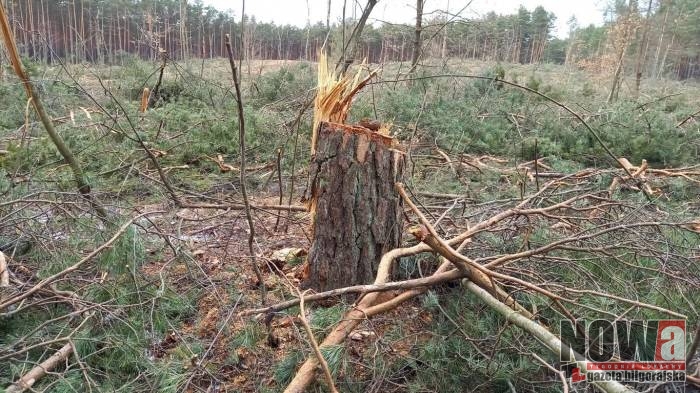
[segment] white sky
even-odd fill
[[[531,11],[539,4],[557,16],[554,35],[563,38],[568,34],[567,20],[574,14],[580,26],[586,26],[592,23],[598,25],[603,23],[603,15],[608,0],[473,0],[471,4],[461,15],[465,17],[476,17],[492,10],[499,14],[515,13],[521,4]],[[327,0],[246,0],[246,14],[255,16],[258,21],[305,26],[308,18],[313,23],[326,20]],[[379,0],[370,19],[395,23],[413,23],[415,19],[415,0]],[[468,0],[425,0],[424,13],[447,9],[448,3],[450,12],[455,13],[468,4]],[[212,5],[221,10],[233,10],[235,15],[240,16],[242,0],[204,0],[205,4]],[[341,20],[343,0],[332,0],[331,22]],[[347,0],[346,15],[352,16],[352,9],[354,4],[359,17],[360,3],[363,7],[367,0]]]

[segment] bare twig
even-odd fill
[[[553,367],[543,359],[535,353],[534,353],[529,354],[533,357],[546,367],[558,375],[562,383],[562,389],[563,393],[568,393],[569,391],[568,383],[566,377],[565,372],[560,370],[558,370]]]
[[[307,291],[303,293],[299,290],[297,290],[300,300],[299,304],[300,310],[300,314],[299,318],[309,338],[309,341],[318,360],[322,368],[328,384],[329,389],[334,393],[338,393],[333,381],[333,378],[327,363],[322,354],[310,326],[305,317],[304,296]]]
[[[256,254],[253,245],[255,238],[255,230],[250,207],[247,191],[245,174],[246,170],[245,139],[245,124],[242,97],[240,89],[239,81],[233,54],[230,41],[230,37],[227,33],[226,38],[226,46],[235,89],[238,114],[239,142],[240,154],[240,174],[241,192],[243,199],[246,216],[249,228],[248,246],[253,267],[259,285],[261,297],[261,303],[264,305],[266,301],[266,286],[260,268],[257,264]]]
[[[42,280],[31,288],[12,298],[11,298],[0,304],[0,310],[2,310],[9,306],[27,298],[63,276],[76,270],[106,249],[110,247],[131,225],[137,219],[146,215],[161,213],[165,211],[152,211],[150,212],[140,214],[132,218],[122,225],[109,240],[91,252],[86,256],[76,263]]]
[[[279,205],[282,205],[283,201],[283,187],[282,180],[281,165],[282,155],[283,149],[278,147],[277,151],[277,155],[276,166],[279,194]],[[278,230],[280,215],[277,215],[274,228],[275,232]]]
[[[692,338],[693,341],[687,353],[686,363],[689,364],[693,359],[695,355],[695,354],[700,346],[700,324],[699,322],[694,332],[694,334]]]
[[[344,75],[354,60],[355,53],[359,47],[360,37],[371,12],[379,0],[368,0],[363,12],[348,39],[344,44],[341,55],[336,65],[336,69],[340,69],[338,74]],[[348,55],[348,49],[350,52]]]
[[[358,285],[340,288],[318,293],[303,296],[305,302],[317,301],[351,293],[361,293],[382,292],[400,289],[412,289],[420,287],[429,287],[437,285],[464,277],[458,270],[451,270],[446,272],[429,276],[423,278],[377,284]],[[239,315],[249,315],[273,312],[276,312],[298,305],[301,300],[296,298],[267,307],[242,311]]]

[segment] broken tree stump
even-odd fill
[[[399,246],[403,226],[402,201],[394,186],[401,179],[404,167],[404,153],[392,147],[396,140],[363,127],[321,121],[318,127],[318,141],[315,155],[311,158],[309,180],[304,197],[312,214],[312,243],[307,259],[309,269],[303,286],[322,291],[353,285],[371,283],[374,279],[379,261],[383,254]]]

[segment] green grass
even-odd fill
[[[379,83],[367,87],[354,102],[349,121],[376,117],[394,123],[393,129],[403,146],[413,148],[415,169],[405,181],[413,190],[468,195],[470,203],[455,209],[485,216],[491,201],[520,198],[521,175],[490,169],[464,171],[458,180],[447,166],[434,167],[434,145],[454,157],[492,155],[507,158],[505,169],[536,157],[545,157],[553,171],[572,172],[587,167],[611,168],[610,158],[593,136],[571,115],[538,96],[494,81],[440,75],[498,76],[548,95],[580,113],[614,153],[638,165],[644,158],[654,167],[694,165],[700,155],[700,126],[690,121],[682,130],[675,126],[700,106],[698,83],[644,80],[639,102],[624,95],[615,104],[605,104],[607,79],[554,65],[521,65],[450,61],[445,68],[423,67],[418,74],[429,78],[410,84],[396,83],[399,64],[385,64]],[[221,173],[212,159],[220,155],[228,165],[239,166],[238,124],[225,61],[207,61],[202,81],[198,61],[167,66],[160,105],[142,115],[136,111],[143,86],[153,86],[157,64],[132,59],[123,67],[69,67],[84,88],[79,90],[60,68],[35,65],[37,83],[59,131],[84,167],[93,190],[118,217],[132,216],[135,208],[153,203],[170,210],[167,193],[155,180],[159,176],[138,142],[139,137],[153,150],[166,153],[157,159],[175,188],[237,198],[237,174]],[[89,264],[57,283],[57,289],[76,292],[91,307],[90,322],[74,333],[75,346],[99,391],[180,391],[194,373],[189,360],[193,353],[203,356],[214,338],[184,335],[168,355],[156,360],[149,351],[171,333],[196,324],[202,315],[197,301],[211,293],[211,277],[191,261],[176,257],[151,223],[141,220]],[[373,381],[353,379],[353,371],[371,366],[382,377],[411,391],[510,391],[508,381],[519,391],[556,391],[559,382],[523,351],[545,354],[545,350],[458,288],[437,288],[420,299],[433,316],[426,339],[417,342],[405,357],[378,350],[376,357],[357,361],[344,345],[323,349],[330,367],[346,390],[362,392]],[[31,240],[34,247],[16,258],[29,271],[20,275],[21,280],[41,279],[69,267],[111,236],[114,224],[104,224],[90,214],[87,203],[65,193],[75,191],[72,175],[30,111],[28,129],[24,130],[26,99],[20,85],[13,80],[0,81],[0,149],[9,151],[0,157],[0,197],[8,201],[29,196],[43,200],[38,207],[21,208],[0,204],[0,241]],[[282,165],[286,185],[294,164],[297,187],[305,183],[311,119],[307,111],[298,123],[298,156],[293,157],[297,115],[314,93],[315,66],[296,62],[243,80],[247,155],[252,166],[274,162],[278,147],[284,150]],[[581,259],[574,270],[530,260],[523,264],[554,283],[576,283],[584,273],[612,292],[671,308],[698,303],[697,293],[659,290],[674,284],[643,269],[622,269],[611,274],[612,259]],[[24,345],[38,344],[66,334],[79,325],[80,318],[60,319],[73,310],[68,303],[34,305],[24,312],[0,317],[0,356],[26,334]],[[667,197],[656,203],[674,219],[697,219],[698,184],[673,177],[658,184]],[[250,320],[237,332],[219,324],[228,339],[223,357],[228,367],[238,366],[237,349],[242,347],[268,357],[273,351],[265,345],[265,326]],[[501,231],[476,235],[468,252],[475,258],[516,251],[525,242],[525,233]],[[277,388],[286,384],[309,351],[296,341],[269,369]],[[57,348],[50,346],[11,359],[0,371],[0,389],[18,378],[32,364],[40,361]],[[348,306],[341,304],[327,308],[309,306],[312,329],[319,342],[342,317]],[[39,381],[36,388],[54,391],[85,391],[87,384],[80,369],[73,364],[58,378],[48,377]],[[699,236],[663,229],[664,243],[653,244],[660,253],[695,253],[700,243]],[[397,276],[414,277],[436,268],[438,261],[432,254],[401,259]],[[519,293],[513,295],[527,307],[536,307],[546,321],[560,318],[541,297]],[[542,222],[527,238],[533,247],[562,236]],[[621,314],[626,307],[598,297],[584,296],[577,300],[598,309]],[[411,334],[403,321],[393,321],[381,339],[391,343]],[[621,261],[651,269],[661,269],[658,257],[628,254]],[[227,286],[225,300],[231,305],[248,290],[236,281],[214,284]],[[633,207],[643,202],[642,197],[620,189],[612,197]],[[589,185],[593,191],[606,190],[613,178],[607,173]],[[271,174],[266,171],[249,175],[250,185],[261,186]],[[227,264],[223,269],[235,276],[246,274],[243,265]],[[190,243],[173,241],[179,253],[191,252]],[[489,362],[461,333],[465,331],[484,354],[494,352]],[[662,314],[642,309],[635,316],[657,318]],[[572,250],[561,257],[583,258],[586,254]],[[178,218],[165,215],[159,223],[178,222]],[[259,379],[255,387],[275,391]],[[174,265],[185,266],[184,272],[170,271]],[[106,95],[97,76],[112,93]],[[599,242],[616,242],[614,235]],[[88,117],[80,107],[93,109]],[[664,265],[681,272],[682,266]],[[313,389],[324,390],[322,381]]]

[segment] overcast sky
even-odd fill
[[[557,16],[556,27],[553,33],[559,37],[566,37],[568,31],[567,22],[571,16],[575,14],[580,26],[586,26],[592,23],[598,25],[602,24],[604,10],[608,1],[604,0],[473,0],[471,4],[461,15],[465,17],[476,17],[492,10],[500,14],[508,14],[516,12],[520,4],[531,10],[540,5]],[[326,20],[327,0],[247,0],[246,5],[246,14],[255,16],[258,21],[305,26],[308,18],[313,23]],[[415,19],[415,0],[380,0],[370,17],[376,21],[386,21],[394,23],[413,23]],[[449,10],[455,13],[468,4],[468,0],[425,0],[424,12],[428,13],[437,9],[444,10],[449,5]],[[204,0],[204,3],[212,5],[221,10],[232,10],[236,15],[240,15],[242,0]],[[335,21],[341,20],[343,0],[332,0],[331,19]],[[367,0],[348,0],[346,15],[352,16],[352,4],[365,4]]]

